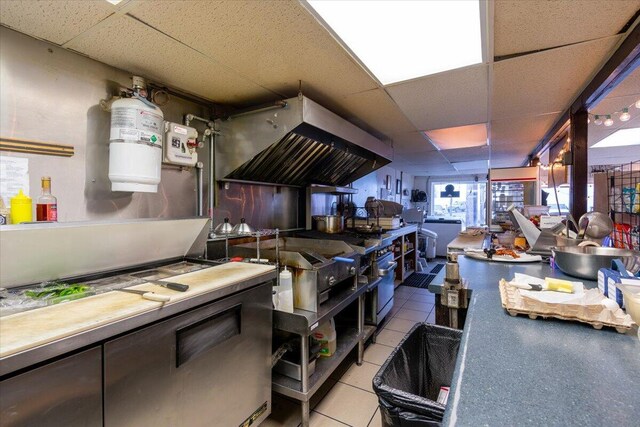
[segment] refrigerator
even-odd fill
[[[541,205],[540,170],[538,166],[534,167],[506,168],[500,168],[490,169],[489,174],[490,185],[488,187],[489,195],[488,224],[499,224],[511,221],[507,210],[513,203],[521,212],[525,205]]]

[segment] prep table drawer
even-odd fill
[[[265,412],[255,417],[262,419],[270,412],[271,392],[271,337],[272,329],[271,286],[269,282],[111,341],[104,344],[105,400],[105,426],[209,426],[213,425],[238,426],[263,406]]]

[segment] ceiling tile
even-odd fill
[[[444,150],[440,152],[450,163],[457,162],[463,162],[477,160],[484,160],[489,159],[490,155],[490,146],[485,146],[481,147],[476,147],[466,148],[451,150]]]
[[[436,149],[427,139],[422,132],[414,132],[416,131],[391,135],[393,142],[395,152],[402,153],[416,153],[437,151]]]
[[[419,130],[431,130],[487,122],[488,64],[479,65],[450,71],[386,87],[389,93],[404,113]]]
[[[550,129],[561,114],[560,112],[537,116],[517,117],[500,120],[495,120],[491,122],[490,139],[492,145],[515,144],[519,144],[528,143],[532,141],[538,141],[542,139],[546,133]]]
[[[590,149],[588,155],[588,161],[589,165],[617,165],[627,163],[632,159],[640,159],[640,146],[629,146],[625,147],[620,147],[598,148]]]
[[[630,74],[607,95],[605,99],[610,99],[618,97],[634,95],[640,99],[640,67],[638,67]]]
[[[440,176],[459,175],[459,172],[454,169],[451,165],[447,164],[441,165],[423,166],[411,165],[402,166],[402,170],[407,173],[413,174],[415,176]]]
[[[212,61],[201,54],[187,47],[141,23],[127,16],[113,16],[108,22],[92,29],[68,44],[68,48],[82,53],[97,60],[168,85],[209,99],[215,102],[239,105],[253,104],[273,99],[274,94]],[[136,49],[122,49],[121,47],[131,43],[135,40]]]
[[[529,115],[537,115],[565,110],[600,68],[614,49],[621,36],[615,36],[607,38],[532,54],[501,61],[494,64],[494,77],[492,103],[492,120]]]
[[[95,25],[106,18],[118,9],[106,1],[34,1],[0,1],[0,24],[40,39],[46,40],[61,45]]]
[[[487,128],[485,123],[478,124],[426,131],[426,135],[439,150],[449,150],[487,145],[488,140],[487,135]]]
[[[535,146],[537,142],[531,142],[529,147],[525,144],[515,145],[511,144],[491,146],[490,166],[493,168],[498,167],[515,167],[520,166],[527,157],[530,152]]]
[[[411,122],[406,118],[395,103],[383,89],[375,89],[349,95],[340,99],[338,102],[347,112],[343,117],[356,124],[362,127],[374,128],[379,133],[381,133],[391,139],[396,139],[391,135],[417,133],[415,128]]]
[[[633,16],[640,7],[640,0],[593,1],[588,0],[533,1],[513,0],[495,1],[494,24],[494,48],[496,56],[501,56],[550,48],[616,35]]]
[[[252,80],[284,96],[293,96],[298,92],[299,79],[306,95],[320,103],[327,104],[325,97],[336,99],[350,93],[354,93],[377,88],[376,84],[304,7],[297,2],[244,1],[214,1],[189,2],[177,1],[149,2],[140,5],[130,12],[135,17],[219,62],[236,70]]]
[[[458,162],[452,163],[452,166],[458,171],[463,172],[480,170],[484,170],[484,171],[488,170],[488,162],[485,158],[485,160],[478,160]]]
[[[407,162],[413,165],[432,165],[449,164],[448,160],[438,151],[431,151],[433,152],[413,153],[408,155],[404,154],[407,158]]]

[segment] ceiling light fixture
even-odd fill
[[[481,22],[479,0],[450,1],[446,0],[414,1],[400,0],[391,1],[387,0],[366,1],[362,0],[325,1],[321,0],[307,0],[309,5],[382,84],[388,84],[459,68],[482,62]]]
[[[466,148],[486,146],[488,138],[486,124],[481,124],[469,125],[425,131],[424,133],[432,144],[439,150],[446,150]]]
[[[640,127],[636,128],[620,129],[614,132],[610,135],[604,138],[595,144],[590,147],[593,148],[605,148],[625,146],[640,145]]]
[[[635,108],[640,109],[640,99],[636,101],[635,104]]]
[[[599,115],[595,115],[595,117],[594,124],[598,126],[602,125],[603,121],[601,119]]]
[[[124,0],[105,0],[108,2],[114,5],[116,5],[122,2]]]
[[[610,115],[607,115],[606,118],[603,123],[604,123],[604,125],[608,127],[612,126],[614,122],[613,121]]]
[[[631,117],[628,111],[628,108],[623,108],[620,117],[619,116],[620,121],[625,122],[631,119],[629,118]]]

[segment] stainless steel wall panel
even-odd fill
[[[149,218],[180,218],[193,216],[196,211],[196,182],[194,170],[163,166],[158,193],[142,193],[112,192],[108,172],[110,114],[100,109],[99,101],[117,93],[119,87],[131,86],[130,73],[106,65],[0,26],[0,135],[68,144],[75,146],[75,156],[68,158],[16,153],[0,152],[1,156],[29,158],[30,196],[34,199],[40,194],[40,176],[51,176],[53,193],[58,197],[58,218],[60,222],[94,220]],[[213,222],[218,223],[227,215],[234,224],[244,216],[248,223],[258,228],[295,228],[297,224],[297,192],[244,184],[239,188],[233,184],[229,190],[221,189]],[[161,107],[165,120],[181,123],[185,114],[191,113],[204,117],[209,117],[209,107],[173,95],[169,103]],[[224,134],[218,138],[218,145],[233,153],[242,154],[242,146],[226,146]],[[208,169],[208,142],[199,151],[199,158]],[[209,182],[204,182],[205,197],[203,201],[207,206]],[[201,126],[195,122],[195,127],[202,131]]]

